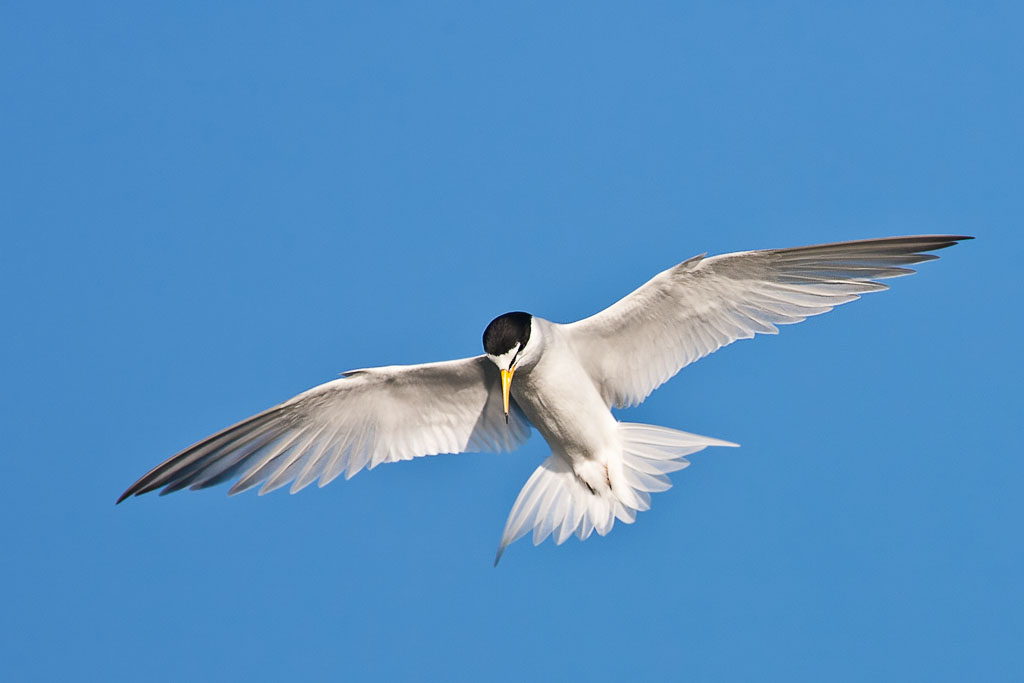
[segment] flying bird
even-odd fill
[[[344,472],[346,478],[382,463],[444,453],[514,451],[536,428],[552,453],[530,476],[514,503],[501,536],[495,566],[508,545],[532,531],[535,546],[550,536],[560,545],[574,533],[580,540],[610,532],[616,520],[632,524],[637,513],[650,508],[650,494],[670,488],[669,473],[689,466],[688,456],[709,446],[737,446],[730,442],[658,426],[617,421],[611,409],[636,405],[685,366],[734,341],[778,332],[777,326],[798,322],[887,287],[878,281],[916,272],[907,266],[939,258],[929,253],[972,238],[967,236],[929,235],[862,240],[802,247],[695,256],[663,272],[600,313],[566,325],[520,311],[495,318],[484,330],[482,356],[442,362],[353,370],[197,442],[149,471],[124,492],[118,501],[162,488],[161,496],[187,487],[194,491],[235,479],[229,495],[260,486],[260,495],[289,484],[293,494],[316,480],[321,488]]]

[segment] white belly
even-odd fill
[[[516,371],[510,390],[517,403],[549,445],[553,453],[566,459],[580,478],[595,491],[607,490],[609,483],[608,465],[612,464],[612,472],[621,460],[621,442],[618,432],[618,424],[589,376],[577,361],[574,352],[556,335],[549,332],[546,336],[543,356],[534,367]]]

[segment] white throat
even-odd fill
[[[515,346],[507,352],[497,356],[490,354],[486,354],[489,359],[501,370],[510,370],[512,362],[520,348],[520,344],[516,342]]]

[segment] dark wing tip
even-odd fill
[[[966,235],[931,235],[923,237],[933,239],[938,243],[930,249],[940,249],[949,247],[961,242],[975,239],[975,237]]]
[[[146,486],[145,477],[144,477],[125,490],[116,501],[115,505],[118,505],[130,497],[141,495],[160,487],[162,484],[154,486],[152,485]]]
[[[222,455],[241,439],[247,438],[253,431],[265,426],[281,413],[283,407],[279,405],[244,420],[198,442],[169,458],[152,469],[135,482],[121,495],[116,504],[119,504],[129,497],[141,495],[163,487],[162,496],[171,493],[194,483],[195,475],[201,473],[203,468]],[[227,472],[235,472],[235,468],[228,468]],[[214,478],[219,482],[222,478]]]
[[[919,247],[920,252],[929,251],[933,251],[947,248],[955,245],[961,242],[976,239],[972,236],[962,235],[925,235],[917,237],[922,243]]]
[[[151,491],[165,484],[154,484],[150,481],[153,470],[138,480],[125,490],[117,500],[115,504],[118,505],[130,497],[136,497]]]

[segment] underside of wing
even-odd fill
[[[290,483],[293,494],[318,479],[322,487],[344,472],[347,479],[364,468],[372,468],[381,463],[444,453],[514,450],[529,437],[529,422],[514,403],[506,425],[498,370],[485,356],[431,364],[374,368],[349,372],[339,379],[323,384],[194,444],[151,470],[136,482],[118,500],[163,488],[161,495],[185,488],[198,489],[237,479],[229,492],[234,494],[260,485],[262,494]]]
[[[639,404],[655,389],[687,365],[736,340],[750,338],[759,333],[776,334],[778,325],[793,324],[859,298],[861,294],[888,289],[879,281],[916,272],[907,266],[939,258],[927,252],[945,248],[971,237],[943,235],[926,235],[865,240],[794,248],[733,253],[707,258],[699,255],[665,271],[602,312],[566,326],[585,366],[597,383],[609,405],[622,407]]]

